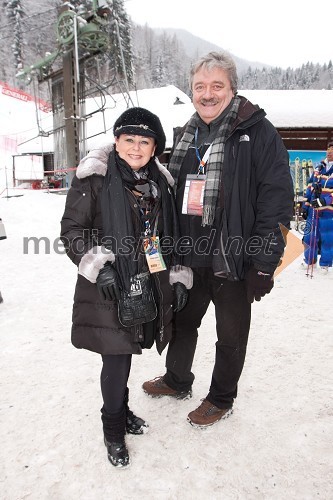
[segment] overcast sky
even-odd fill
[[[129,15],[136,24],[147,24],[152,28],[182,28],[193,34],[213,43],[241,58],[264,63],[284,68],[300,66],[308,61],[323,64],[333,58],[333,0],[319,0],[309,3],[303,0],[280,0],[273,2],[266,0],[199,0],[125,0],[125,7]]]

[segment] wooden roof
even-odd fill
[[[326,150],[328,142],[333,140],[333,127],[304,127],[300,128],[296,127],[276,127],[281,136],[285,145],[288,150]]]

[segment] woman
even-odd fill
[[[174,311],[182,309],[187,301],[187,288],[191,288],[192,270],[180,267],[173,251],[173,246],[178,237],[178,224],[172,191],[173,180],[169,173],[155,158],[163,152],[165,145],[165,135],[159,118],[148,110],[138,107],[126,110],[114,123],[115,144],[89,153],[80,163],[67,196],[66,206],[61,223],[61,237],[69,257],[78,267],[78,276],[75,293],[73,311],[72,342],[75,347],[87,349],[102,354],[101,388],[103,405],[101,409],[105,444],[110,462],[116,467],[126,467],[129,463],[129,456],[125,441],[125,433],[142,434],[147,431],[148,424],[129,410],[127,383],[130,371],[132,354],[141,354],[143,348],[150,348],[154,342],[160,354],[171,338],[172,305]]]

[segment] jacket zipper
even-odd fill
[[[227,273],[228,275],[232,274],[230,268],[225,251],[223,240],[223,228],[221,231],[220,241],[221,245],[221,250],[225,264]]]

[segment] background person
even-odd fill
[[[130,371],[132,354],[141,354],[143,347],[151,347],[156,337],[157,350],[160,354],[171,338],[172,303],[175,299],[175,310],[180,309],[186,304],[187,292],[183,282],[190,286],[185,269],[163,270],[150,275],[146,256],[141,250],[143,233],[147,238],[153,234],[178,239],[178,222],[172,193],[170,187],[174,183],[171,175],[155,158],[163,152],[165,145],[165,135],[159,118],[148,110],[139,107],[126,110],[116,121],[114,127],[115,143],[98,150],[91,151],[80,163],[67,196],[66,206],[61,223],[61,237],[69,257],[78,267],[78,277],[75,291],[73,311],[72,342],[75,347],[87,349],[102,354],[101,387],[103,406],[101,410],[105,443],[111,463],[119,468],[129,464],[129,456],[125,441],[125,433],[143,434],[148,426],[144,420],[135,416],[128,406],[128,392],[127,383]],[[140,308],[145,292],[139,288],[144,285],[139,279],[148,275],[154,298],[157,306],[157,317],[143,320],[133,326],[122,326],[119,318],[120,310],[126,306],[126,315],[146,313],[146,308]],[[164,255],[165,265],[170,268],[173,256]],[[135,300],[136,308],[129,309]]]
[[[215,307],[217,339],[213,372],[209,391],[201,405],[187,416],[193,426],[206,427],[230,415],[237,392],[237,385],[244,365],[251,315],[251,303],[269,293],[273,286],[273,275],[283,253],[285,244],[279,225],[289,226],[293,213],[293,190],[288,154],[280,136],[265,116],[265,111],[237,94],[237,75],[235,63],[230,56],[224,53],[211,52],[193,64],[190,76],[190,85],[196,112],[176,137],[168,168],[175,179],[176,200],[183,244],[188,243],[188,251],[183,263],[193,269],[194,281],[186,307],[175,315],[173,336],[167,352],[165,375],[143,383],[143,390],[154,397],[167,395],[182,398],[191,396],[194,377],[191,369],[196,348],[199,327],[211,301]],[[200,197],[202,201],[201,215],[193,215],[186,204],[192,178],[188,175],[204,180]],[[196,251],[193,244],[205,236],[211,244],[206,253]],[[196,211],[200,208],[200,203],[194,203]]]
[[[315,169],[309,180],[305,196],[307,200],[303,204],[303,216],[307,221],[304,234],[303,241],[306,245],[304,253],[304,267],[308,268],[317,262],[319,243],[320,245],[320,258],[319,263],[320,269],[325,275],[332,266],[333,258],[333,141],[329,141],[327,148],[327,157]]]

